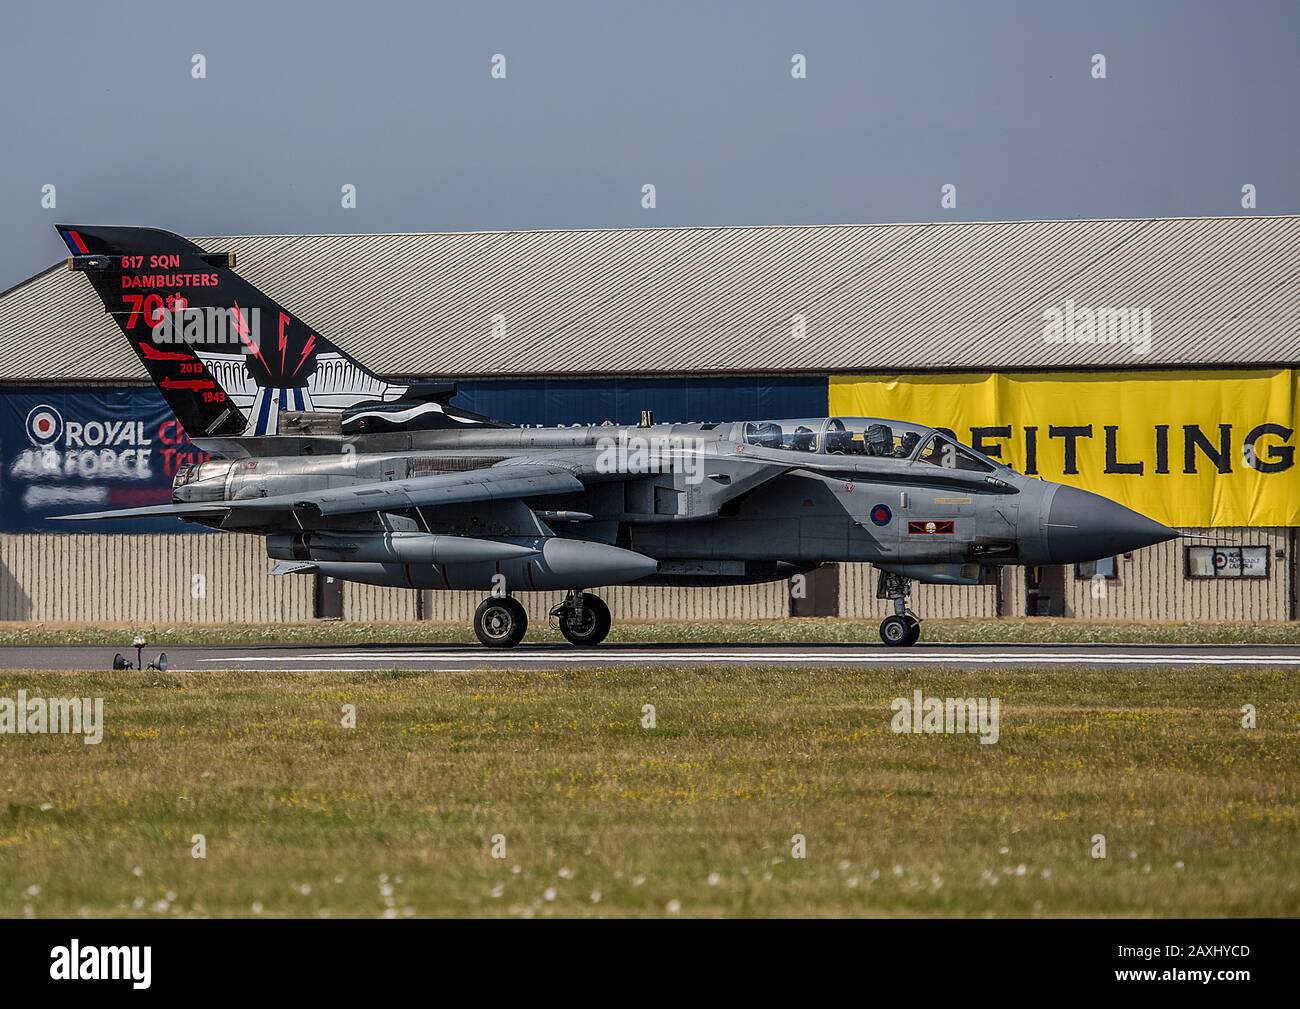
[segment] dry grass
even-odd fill
[[[306,623],[136,625],[0,622],[0,645],[79,643],[124,645],[139,631],[153,644],[338,644],[383,642],[404,643],[471,643],[476,640],[469,624],[426,621],[374,623],[342,621],[315,621]],[[1176,622],[1090,621],[1056,618],[926,619],[923,625],[924,643],[997,643],[1300,644],[1300,623],[1285,621],[1253,622]],[[878,642],[879,619],[801,618],[796,619],[654,622],[616,621],[609,641],[639,643],[744,642],[761,643],[834,642]],[[563,639],[544,621],[533,621],[528,630],[527,642],[557,642]]]
[[[0,736],[0,914],[41,916],[697,915],[1292,915],[1300,914],[1300,711],[1291,674],[1282,670],[973,670],[708,668],[442,673],[207,674],[3,672],[0,696],[104,696],[108,734],[98,747],[64,736]],[[890,700],[918,688],[937,696],[997,696],[1002,704],[1001,742],[983,746],[972,736],[899,736],[890,731]],[[1258,706],[1259,728],[1240,728],[1243,703]],[[191,835],[207,836],[207,860],[191,858]],[[508,858],[492,859],[489,838],[505,834]],[[1108,858],[1090,858],[1091,837],[1106,835]],[[795,833],[807,837],[807,859],[790,857]],[[646,703],[657,706],[657,729],[639,724]],[[356,729],[339,725],[345,703],[357,708]]]

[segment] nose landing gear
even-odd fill
[[[880,635],[882,640],[886,645],[904,647],[914,645],[920,637],[920,620],[910,613],[905,613],[901,615],[891,615],[881,622]]]
[[[914,645],[919,640],[921,620],[906,606],[910,591],[911,578],[880,570],[876,594],[878,598],[892,600],[895,613],[885,618],[880,625],[880,636],[883,643],[892,647],[906,647]]]
[[[594,646],[603,641],[611,629],[612,619],[607,605],[596,595],[571,589],[563,602],[551,611],[550,616],[556,622],[561,634],[572,644],[579,646]]]

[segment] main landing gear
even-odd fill
[[[893,600],[894,614],[885,618],[880,625],[880,638],[888,647],[905,647],[915,645],[920,636],[920,620],[907,606],[911,580],[903,576],[881,570],[877,587],[877,598]]]
[[[570,643],[579,646],[594,646],[603,641],[611,629],[612,619],[608,607],[598,596],[578,590],[571,590],[564,601],[550,612],[550,616],[556,622],[561,633]]]
[[[474,631],[481,643],[490,648],[509,648],[519,644],[527,629],[527,615],[521,603],[509,596],[492,596],[480,603],[474,616]]]
[[[578,646],[595,646],[605,639],[611,629],[612,619],[608,607],[597,595],[571,589],[563,602],[552,610],[550,615],[567,641]],[[526,633],[528,622],[524,606],[511,596],[493,596],[486,599],[478,606],[474,618],[475,634],[483,645],[490,648],[509,648],[518,644]]]

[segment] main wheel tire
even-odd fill
[[[880,636],[883,643],[891,647],[905,647],[914,643],[919,634],[919,622],[914,629],[908,618],[897,615],[892,615],[884,619],[880,626]]]
[[[920,620],[910,616],[904,617],[907,619],[911,628],[909,636],[905,643],[909,647],[916,644],[919,639],[921,631],[921,624]]]
[[[509,648],[518,644],[524,637],[527,627],[527,616],[522,604],[510,597],[489,597],[478,606],[474,618],[475,634],[483,645],[490,648]]]
[[[594,646],[602,642],[608,634],[612,625],[611,614],[606,604],[598,596],[584,592],[582,604],[582,618],[580,623],[575,626],[570,613],[563,613],[559,619],[559,630],[568,642],[577,646]]]

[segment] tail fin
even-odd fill
[[[447,405],[456,387],[429,383],[395,384],[375,375],[309,326],[234,272],[235,253],[210,253],[183,237],[158,229],[55,225],[71,253],[69,269],[85,273],[185,429],[194,438],[274,435],[289,427],[289,414],[338,413],[341,433],[446,427],[493,422]]]

